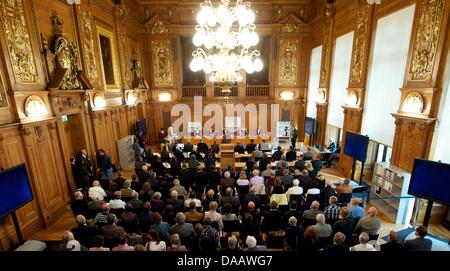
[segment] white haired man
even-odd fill
[[[289,202],[290,200],[290,196],[293,195],[302,195],[303,193],[303,188],[299,186],[299,182],[300,183],[298,179],[294,179],[293,182],[293,186],[286,191],[286,193],[285,193],[288,200]]]
[[[209,204],[209,206],[210,210],[205,212],[204,215],[204,221],[206,218],[210,218],[211,220],[211,222],[217,222],[218,225],[220,229],[223,229],[223,223],[222,216],[221,214],[217,212],[218,207],[218,203],[215,201],[211,201]]]
[[[257,245],[257,241],[255,237],[248,235],[246,241],[247,248],[243,250],[248,251],[267,251],[267,248],[263,246],[259,245]]]
[[[100,182],[96,180],[93,182],[93,186],[89,188],[88,193],[89,197],[93,200],[96,199],[100,201],[104,200],[104,196],[105,198],[107,195],[103,188],[101,186]]]
[[[195,231],[193,226],[192,223],[185,223],[186,219],[186,217],[182,212],[178,212],[176,215],[175,220],[176,224],[171,227],[170,230],[171,234],[175,233],[179,235],[182,242],[183,243],[187,242],[191,236],[195,235]]]
[[[76,240],[78,240],[83,246],[88,248],[92,246],[93,244],[93,239],[99,232],[97,226],[91,225],[87,225],[86,220],[86,219],[83,215],[77,215],[75,219],[77,223],[78,226],[72,229],[71,231],[73,234]]]
[[[352,247],[351,250],[352,251],[377,251],[377,250],[373,245],[369,243],[370,239],[368,234],[364,232],[362,232],[359,236],[359,244]]]
[[[65,243],[65,250],[70,251],[81,251],[81,246],[79,241],[75,240],[73,233],[69,231],[65,231],[63,234],[62,238]]]
[[[377,218],[376,217],[377,213],[377,209],[374,207],[370,207],[367,212],[366,216],[358,221],[358,222],[355,228],[355,232],[364,232],[370,235],[374,235],[377,234],[381,227],[381,223],[379,219]]]
[[[316,232],[317,237],[330,237],[332,234],[332,229],[330,225],[328,224],[326,224],[326,220],[324,214],[319,214],[316,216],[316,220],[317,222],[314,226],[314,228]]]

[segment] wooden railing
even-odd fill
[[[223,97],[228,95],[225,94],[227,93],[222,92],[222,87],[218,86],[215,86],[214,89],[214,96],[217,97]],[[238,86],[232,86],[231,89],[231,93],[227,96],[234,96],[238,96]]]
[[[246,88],[246,96],[269,96],[269,85],[247,85]]]
[[[185,97],[204,96],[202,97],[206,96],[206,90],[205,86],[182,86],[182,96]]]

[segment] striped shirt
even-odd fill
[[[340,207],[334,204],[333,205],[327,206],[324,211],[324,216],[325,214],[326,219],[339,219]]]

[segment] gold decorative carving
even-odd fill
[[[134,78],[133,81],[133,88],[144,89],[146,89],[146,83],[143,75],[139,52],[135,49],[133,49],[132,60],[131,64]]]
[[[155,21],[154,25],[151,32],[153,34],[164,34],[169,32],[169,28],[163,24],[162,20],[158,17],[157,17]]]
[[[30,128],[23,128],[23,133],[27,136],[31,135],[32,133]]]
[[[89,12],[85,10],[83,10],[80,15],[81,23],[82,41],[84,51],[86,67],[87,69],[87,74],[91,82],[98,83],[99,79],[98,69],[95,55],[94,50],[94,45],[92,25],[91,16]]]
[[[369,14],[370,6],[364,3],[363,7],[358,10],[357,14],[357,18],[355,32],[355,36],[351,64],[350,79],[350,83],[356,84],[361,83],[362,79],[363,72],[363,68],[365,56],[365,51],[367,40],[366,40],[368,28]]]
[[[407,131],[406,129],[407,135],[408,137],[412,137],[414,134],[415,126],[415,122],[411,121],[408,121],[406,125]]]
[[[40,126],[36,126],[34,127],[35,133],[38,137],[40,139],[42,139],[44,133],[44,129],[43,126],[39,125]]]
[[[26,98],[25,103],[25,112],[28,117],[37,117],[47,115],[48,113],[44,100],[39,96],[35,95],[31,95]]]
[[[298,33],[298,26],[294,21],[292,17],[291,18],[290,17],[284,26],[283,24],[282,31],[282,32],[287,33]]]
[[[65,100],[59,101],[59,106],[60,104],[59,110],[60,108],[60,112],[73,109],[81,108],[81,104],[76,100],[70,97],[67,97]]]
[[[280,44],[281,52],[279,72],[279,85],[284,86],[292,86],[297,84],[297,65],[298,67],[297,58],[298,42],[295,40],[287,41],[281,40]]]
[[[13,69],[14,78],[17,84],[24,84],[37,83],[38,77],[37,70],[32,49],[30,37],[25,17],[25,13],[22,0],[5,0],[0,2],[0,9],[2,22],[9,54]]]
[[[423,0],[422,3],[420,13],[420,17],[416,34],[411,62],[408,75],[409,80],[418,81],[426,81],[431,79],[437,53],[437,48],[440,34],[442,18],[444,11],[444,0]]]
[[[76,45],[72,42],[62,33],[62,29],[63,21],[56,15],[52,16],[52,21],[54,29],[54,35],[52,45],[52,51],[56,56],[55,60],[58,68],[66,70],[65,74],[59,86],[60,89],[67,90],[81,89],[82,85],[78,78],[77,58],[78,56]]]
[[[332,18],[330,18],[326,17],[325,20],[323,38],[322,53],[322,57],[320,73],[320,77],[319,86],[322,87],[327,87],[327,80],[329,76],[329,71],[328,71],[330,64],[329,66],[331,56],[330,53],[330,49],[332,45],[332,22]]]
[[[169,87],[173,85],[172,66],[171,56],[170,51],[170,42],[166,40],[164,41],[152,41],[151,45],[152,50],[153,74],[154,87]]]
[[[131,68],[130,65],[129,58],[130,60],[129,53],[129,48],[127,42],[126,25],[126,21],[125,12],[123,9],[119,9],[119,22],[118,26],[119,36],[119,42],[121,54],[119,54],[123,67],[123,71],[125,82],[125,88],[128,89],[132,87],[132,79],[130,73]]]
[[[4,108],[8,107],[8,102],[6,94],[6,89],[3,80],[2,74],[0,72],[0,108]]]

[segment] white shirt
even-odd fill
[[[320,194],[320,190],[316,188],[310,188],[312,189],[308,189],[307,194],[307,195],[310,194]]]
[[[206,211],[204,214],[204,218],[208,217],[210,218],[212,222],[217,222],[219,227],[220,228],[222,229],[224,225],[223,224],[222,218],[221,214],[215,211]]]
[[[146,244],[146,250],[153,251],[165,251],[166,249],[166,243],[164,241],[160,241],[158,245],[156,242],[157,241],[150,241],[150,242]]]
[[[299,195],[303,194],[303,188],[298,186],[294,186],[290,188],[286,191],[286,195],[288,199],[290,199],[290,195]]]
[[[236,182],[236,184],[240,186],[244,186],[249,185],[249,180],[247,179],[238,179]]]
[[[125,202],[120,199],[112,199],[114,200],[110,200],[109,205],[111,209],[120,209],[120,208],[124,209],[126,204]]]
[[[377,251],[373,245],[367,243],[365,244],[360,244],[356,245],[351,248],[351,251]]]
[[[250,179],[250,184],[254,185],[259,184],[264,184],[264,178],[260,176],[255,176]]]
[[[76,240],[71,240],[67,242],[66,247],[66,248],[71,250],[72,251],[81,251],[81,247],[79,242]]]
[[[258,195],[266,195],[266,191],[265,186],[262,182],[262,184],[257,183],[259,184],[253,184],[252,187],[255,187],[256,191],[255,194]]]
[[[194,201],[196,203],[196,207],[202,207],[202,204],[200,200],[198,199],[189,199],[185,200],[185,204],[184,202],[185,207],[189,207],[191,201]]]
[[[102,187],[98,186],[99,187],[90,187],[88,191],[89,197],[93,200],[97,199],[96,198],[100,201],[104,200],[104,197],[106,197],[106,193]]]

